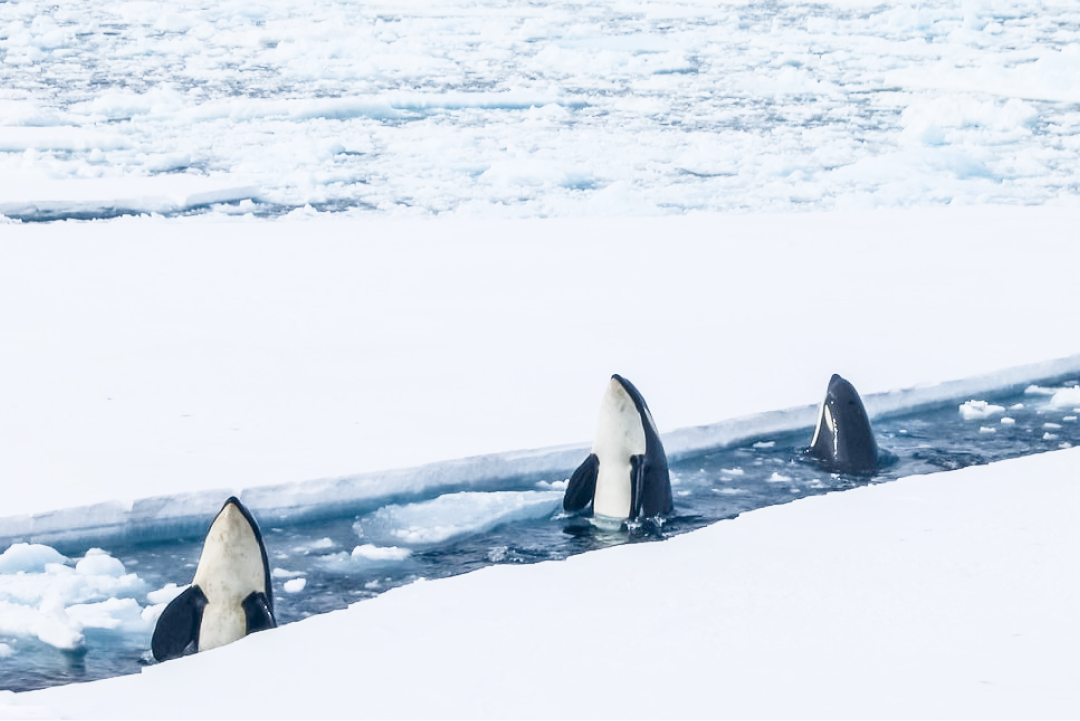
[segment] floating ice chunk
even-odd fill
[[[53,600],[42,603],[39,608],[0,600],[0,634],[19,636],[35,637],[47,644],[62,650],[77,650],[83,647],[85,642],[81,624],[76,620],[69,617],[61,603]]]
[[[495,161],[478,177],[481,182],[504,187],[515,186],[543,186],[580,187],[589,185],[595,182],[587,172],[552,161],[528,158],[515,158],[506,160]]]
[[[271,577],[275,579],[291,579],[304,576],[306,572],[298,571],[290,571],[280,568],[272,568]]]
[[[11,646],[5,643],[0,643],[0,659],[9,657],[14,655],[14,651]]]
[[[1074,387],[1057,390],[1052,396],[1050,400],[1049,405],[1054,408],[1072,408],[1080,404],[1080,386],[1074,386]]]
[[[115,574],[116,568],[113,564],[105,562],[104,567],[105,573],[97,574],[80,573],[70,568],[53,566],[48,567],[49,574],[62,574],[69,577],[59,587],[63,589],[66,603],[81,603],[95,601],[111,597],[128,597],[135,598],[143,596],[147,591],[147,585],[137,574],[129,573]]]
[[[394,546],[381,547],[371,544],[363,544],[354,548],[351,553],[340,552],[319,557],[318,563],[321,568],[330,572],[343,573],[353,573],[359,568],[367,569],[376,566],[399,563],[409,557],[412,553],[411,549]]]
[[[143,616],[143,610],[135,600],[130,598],[111,598],[97,603],[79,604],[69,606],[66,610],[68,617],[84,628],[93,628],[119,631],[126,633],[149,633],[153,628]]]
[[[1039,116],[1034,106],[1014,98],[1000,105],[995,100],[981,101],[971,97],[953,95],[925,100],[916,100],[901,113],[901,124],[904,128],[900,136],[931,145],[944,144],[946,130],[974,128],[995,128],[999,130],[1012,130],[1027,126]]]
[[[171,33],[185,33],[192,27],[193,23],[181,15],[174,13],[163,13],[157,20],[153,26],[155,30]]]
[[[1047,422],[1043,424],[1043,428],[1049,430],[1057,430],[1062,427],[1059,423]]]
[[[762,441],[756,442],[752,446],[756,449],[766,449],[771,448],[775,446],[775,441]]]
[[[1053,395],[1057,389],[1038,386],[1033,384],[1029,386],[1025,389],[1024,394],[1029,395]]]
[[[399,561],[408,558],[412,552],[410,549],[393,546],[389,547],[380,547],[370,544],[365,544],[354,548],[351,554],[352,558],[361,558],[370,560],[393,561]]]
[[[484,532],[504,523],[550,517],[561,504],[563,493],[558,491],[504,491],[500,492],[463,492],[447,494],[430,501],[401,505],[388,505],[354,523],[354,530],[363,538],[376,543],[418,545],[440,543],[456,537]]]
[[[536,487],[545,490],[554,490],[565,491],[568,485],[568,479],[549,482],[545,481],[540,481],[536,483]]]
[[[1067,415],[1062,418],[1062,421],[1067,422],[1074,422],[1077,420],[1077,416],[1073,415]]]
[[[969,420],[984,419],[999,413],[1003,413],[1005,410],[1004,406],[992,405],[985,401],[970,400],[960,405],[959,410],[964,420]]]
[[[996,432],[996,428],[993,427],[981,426],[979,430],[980,433],[991,434]]]
[[[1015,424],[1015,419],[1010,417],[1003,417],[999,420],[1001,424],[1010,425]]]
[[[900,138],[915,141],[927,145],[940,145],[946,142],[944,129],[932,118],[922,117],[910,117],[913,108],[909,108],[903,111],[901,123],[905,128],[900,134]]]
[[[726,475],[737,476],[741,476],[745,474],[744,470],[740,468],[735,468],[733,469],[721,469],[721,473]]]
[[[201,176],[179,173],[158,175],[98,178],[25,179],[3,180],[0,184],[0,214],[11,217],[48,219],[103,213],[175,213],[215,204],[253,198],[259,193],[257,187],[227,176]]]
[[[773,472],[770,477],[766,479],[768,483],[769,482],[789,482],[793,479],[791,477],[783,475],[777,472]]]
[[[307,582],[307,578],[295,578],[285,582],[284,587],[285,592],[292,594],[293,593],[298,593],[304,590]]]
[[[313,218],[318,218],[320,214],[318,210],[309,204],[305,204],[304,206],[293,209],[284,215],[283,219],[290,221],[300,221],[309,220]]]
[[[168,583],[163,588],[147,593],[146,597],[149,603],[154,604],[166,604],[170,602],[186,589],[188,585],[179,586],[174,583]]]
[[[100,549],[91,549],[73,568],[63,563],[66,559],[51,547],[31,544],[15,544],[1,556],[3,570],[0,574],[0,634],[33,637],[62,650],[79,650],[87,643],[83,632],[85,628],[132,633],[147,633],[151,627],[136,597],[146,593],[146,584],[135,574],[126,573],[122,562]]]
[[[540,107],[532,106],[526,112],[526,116],[530,121],[549,122],[561,122],[571,120],[571,113],[564,107],[557,103],[549,103]]]
[[[724,495],[740,495],[747,494],[749,491],[739,488],[727,488],[719,489],[713,488],[712,491],[719,494]]]
[[[75,570],[79,575],[88,576],[107,576],[118,578],[127,573],[122,561],[113,557],[103,550],[98,548],[91,548],[86,554],[76,565]]]
[[[83,648],[85,644],[85,637],[78,625],[68,619],[63,612],[44,617],[37,630],[35,635],[43,642],[61,650],[78,650]]]
[[[1058,437],[1058,435],[1049,432],[1045,432],[1043,436],[1043,440],[1056,440]]]
[[[323,538],[312,542],[299,545],[294,548],[293,552],[297,554],[307,555],[316,551],[322,551],[337,547],[338,544],[328,537]]]
[[[174,115],[184,107],[186,100],[184,95],[172,88],[164,87],[144,93],[137,93],[129,91],[106,92],[96,95],[91,101],[73,104],[73,111],[112,120],[124,120],[143,115],[160,116]]]
[[[48,564],[64,564],[68,559],[50,546],[38,544],[17,543],[12,545],[0,555],[0,574],[12,574],[20,572],[29,573],[43,573]]]
[[[0,141],[0,151],[6,152],[41,151],[49,151],[84,152],[92,149],[115,150],[124,148],[128,142],[122,135],[100,132],[72,126],[49,126],[47,127],[6,127]],[[9,190],[13,186],[6,186],[5,191]]]
[[[1009,407],[1010,410],[1020,410],[1024,408],[1024,404],[1022,403],[1018,403]]]

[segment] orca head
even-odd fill
[[[833,374],[820,410],[818,421],[808,453],[834,470],[844,473],[869,474],[876,471],[878,462],[878,449],[867,413],[859,395],[852,384],[837,374]]]
[[[590,456],[571,479],[564,502],[564,509],[573,510],[583,507],[585,496],[592,494],[593,517],[625,520],[639,515],[654,516],[669,513],[672,509],[669,473],[666,456],[650,411],[642,395],[632,383],[616,373],[610,379],[601,404],[595,439]]]
[[[191,585],[166,605],[157,622],[151,641],[151,650],[155,659],[161,661],[179,657],[191,651],[203,651],[233,642],[251,633],[276,626],[273,611],[271,582],[266,552],[258,526],[253,517],[238,499],[230,497],[211,523]]]
[[[214,519],[207,534],[192,583],[200,589],[208,601],[203,616],[199,639],[199,651],[226,644],[247,634],[247,622],[243,604],[246,598],[253,594],[264,594],[269,615],[273,615],[272,587],[266,551],[258,525],[251,514],[237,498],[230,497]]]

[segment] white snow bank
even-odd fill
[[[1080,640],[1074,560],[1080,537],[1074,510],[1080,502],[1080,450],[1070,450],[837,493],[764,509],[659,543],[628,545],[532,566],[494,566],[469,575],[403,587],[348,608],[250,637],[227,647],[146,669],[141,675],[0,697],[0,713],[124,718],[187,717],[558,718],[640,717],[651,718],[844,718],[1075,717],[1080,711],[1070,660]],[[178,686],[200,688],[200,694],[174,694]],[[627,679],[639,679],[635,693],[627,693]],[[558,669],[557,686],[541,682]]]

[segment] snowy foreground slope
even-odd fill
[[[764,509],[661,543],[623,546],[534,566],[498,566],[460,577],[403,587],[349,608],[245,639],[229,647],[147,669],[144,674],[23,694],[0,694],[0,714],[102,718],[521,717],[809,717],[978,717],[1075,718],[1080,712],[1076,683],[1080,590],[1075,574],[1080,535],[1074,512],[1080,502],[1080,448],[812,498]]]

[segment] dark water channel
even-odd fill
[[[387,549],[385,543],[368,546],[369,553],[357,555],[352,549],[369,542],[357,533],[354,516],[284,528],[262,528],[274,577],[275,613],[282,624],[348,606],[419,578],[433,579],[465,573],[493,564],[523,564],[554,560],[616,544],[660,541],[756,509],[815,495],[893,480],[899,477],[957,469],[1080,444],[1080,424],[1074,407],[1052,404],[1050,390],[1077,385],[1076,378],[1055,378],[1023,391],[978,398],[1000,407],[981,418],[967,418],[957,409],[961,401],[904,415],[876,419],[873,423],[879,446],[891,456],[891,462],[872,478],[829,473],[803,454],[813,429],[765,438],[686,459],[671,465],[676,514],[660,526],[604,531],[581,519],[542,509],[538,516],[492,526],[480,520],[445,541]],[[63,652],[35,641],[20,640],[20,653],[0,659],[0,689],[23,690],[137,672],[148,660],[149,633],[119,634],[89,629],[85,651]],[[179,542],[105,549],[153,588],[189,582],[201,548],[201,537]],[[559,497],[558,478],[544,484],[510,478],[504,483],[507,491],[545,491],[544,499]]]

